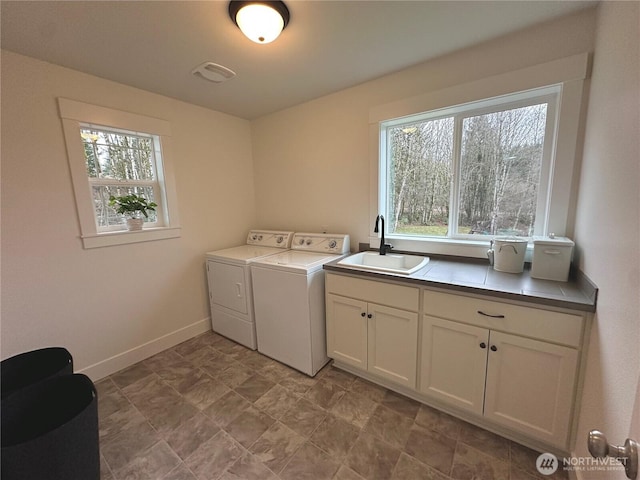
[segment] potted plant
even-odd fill
[[[111,195],[109,199],[109,205],[116,208],[116,212],[124,216],[125,216],[127,227],[129,231],[137,230],[141,230],[143,225],[144,220],[142,217],[148,218],[148,211],[155,211],[156,203],[147,201],[144,197],[133,194],[130,195],[118,196]]]

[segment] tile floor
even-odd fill
[[[102,480],[150,479],[155,480],[279,480],[362,480],[449,480],[526,480],[567,478],[559,471],[552,477],[538,476],[535,466],[537,452],[329,366],[312,379],[210,331],[97,382],[99,404]]]

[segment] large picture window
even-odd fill
[[[380,155],[380,203],[385,216],[388,237],[412,237],[466,239],[472,240],[494,235],[512,235],[527,237],[542,233],[547,209],[549,172],[551,168],[559,87],[549,87],[384,121],[380,123],[381,144]]]
[[[589,54],[584,53],[448,86],[372,107],[369,111],[370,155],[370,177],[369,246],[378,247],[381,235],[375,231],[373,219],[381,213],[385,216],[385,239],[398,250],[426,253],[485,258],[490,240],[497,235],[515,235],[526,238],[535,235],[573,236],[574,208],[578,195],[576,177],[579,171],[584,90],[590,67]]]

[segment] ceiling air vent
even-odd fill
[[[205,62],[193,69],[191,73],[196,76],[215,83],[222,83],[236,76],[236,73],[225,67],[212,62]]]

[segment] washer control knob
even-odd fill
[[[310,245],[312,244],[312,240],[309,238],[307,238],[305,243],[307,244],[305,245]]]
[[[302,238],[300,238],[298,242],[299,244],[300,245],[304,245],[304,239]]]
[[[332,240],[329,241],[329,248],[331,249],[335,249],[337,246],[337,241],[332,239]]]
[[[276,243],[280,244],[281,243],[283,242],[283,236],[278,236],[276,239]]]

